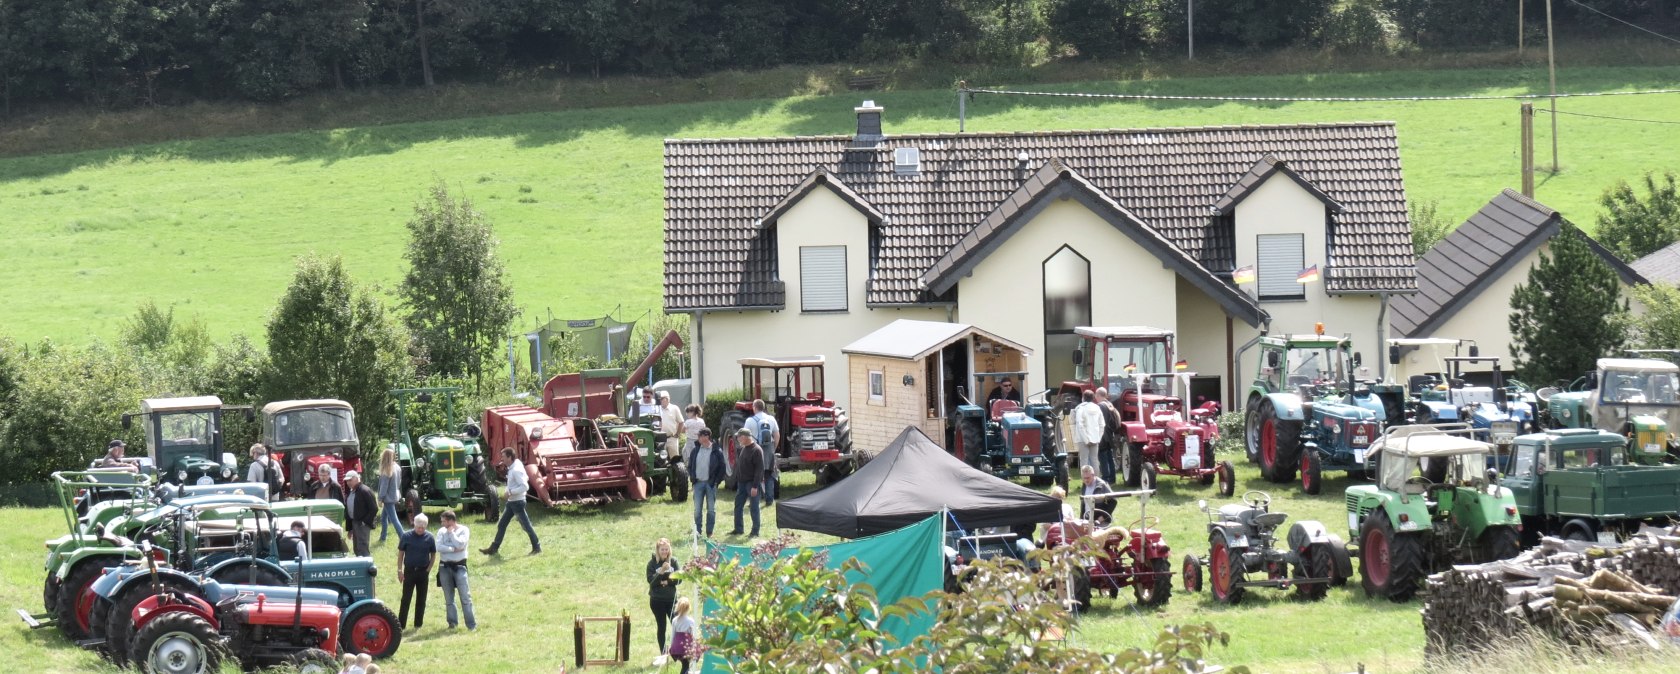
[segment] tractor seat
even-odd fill
[[[1162,531],[1150,528],[1146,533],[1144,529],[1131,529],[1127,531],[1133,540],[1141,538],[1150,543],[1158,543],[1162,537]]]
[[[1253,525],[1259,528],[1274,528],[1280,525],[1286,521],[1288,516],[1284,513],[1277,513],[1267,512],[1253,517]]]
[[[1015,401],[1005,399],[991,400],[990,411],[990,417],[992,421],[1001,421],[1005,414],[1011,412],[1017,412],[1021,410],[1021,404]]]

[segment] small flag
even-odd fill
[[[1129,374],[1133,372],[1137,369],[1137,365],[1134,363],[1128,363],[1123,368],[1125,372]]]
[[[1177,361],[1174,365],[1175,371],[1184,371],[1188,369],[1188,364],[1187,360],[1182,359]]]
[[[1232,276],[1232,282],[1239,285],[1256,282],[1256,269],[1254,265],[1249,265],[1234,270]]]
[[[1303,270],[1297,275],[1297,283],[1311,283],[1316,282],[1320,279],[1319,266],[1315,264]]]

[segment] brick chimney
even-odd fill
[[[873,145],[883,140],[882,119],[883,108],[876,105],[873,100],[867,100],[854,109],[857,119],[856,132],[854,138],[854,145]]]

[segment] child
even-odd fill
[[[375,667],[372,663],[373,659],[371,655],[367,653],[357,654],[355,670],[363,674],[373,674],[368,669]]]
[[[380,670],[379,666],[375,664],[369,664],[365,670],[364,674],[379,674]]]
[[[365,674],[365,672],[360,672],[355,668],[356,662],[356,654],[345,653],[342,657],[342,662],[340,674]]]
[[[683,445],[680,451],[683,457],[688,457],[691,453],[700,430],[705,429],[705,422],[701,419],[702,409],[698,404],[690,404],[685,409],[685,418],[682,424]]]
[[[680,597],[675,606],[672,622],[673,637],[669,654],[682,663],[680,674],[687,674],[690,662],[698,648],[696,621],[689,615],[690,603],[688,597]]]

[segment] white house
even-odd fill
[[[1379,363],[1388,297],[1414,291],[1416,282],[1395,126],[1387,122],[1017,133],[884,135],[881,109],[868,102],[857,110],[856,134],[824,137],[668,140],[665,146],[665,309],[691,315],[696,395],[739,386],[738,358],[814,352],[843,364],[842,347],[900,318],[975,325],[1024,348],[1031,393],[1071,377],[1075,326],[1137,324],[1176,329],[1181,355],[1197,373],[1196,394],[1228,400],[1240,394],[1254,368],[1251,344],[1261,330],[1308,333],[1318,321],[1332,334],[1351,333],[1371,364]],[[827,398],[850,400],[844,375],[829,374]],[[1232,284],[1233,270],[1255,267],[1257,283]],[[1314,266],[1323,279],[1299,284],[1298,274]]]

